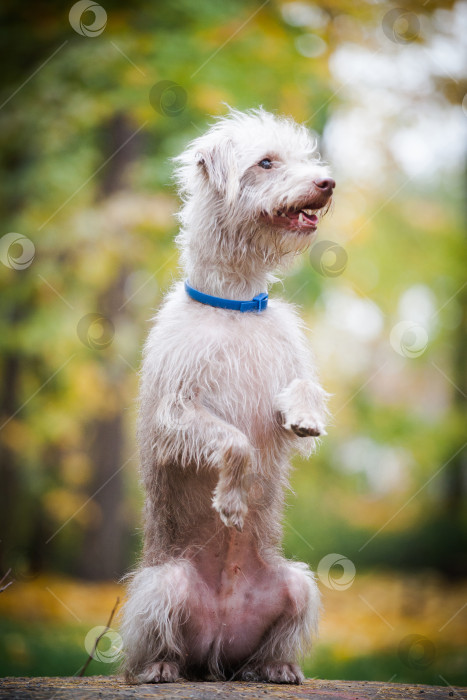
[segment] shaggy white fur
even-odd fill
[[[146,490],[144,558],[130,585],[122,623],[127,679],[139,682],[174,681],[179,674],[194,678],[239,678],[295,683],[304,680],[296,660],[307,651],[318,622],[319,596],[314,577],[305,564],[287,562],[280,553],[283,494],[288,482],[289,456],[294,449],[311,455],[318,435],[324,434],[326,394],[318,383],[309,348],[295,309],[283,301],[272,299],[265,311],[243,313],[202,304],[188,297],[181,281],[174,286],[157,315],[145,347],[141,381],[139,433],[142,478]],[[183,205],[180,214],[181,229],[178,239],[184,273],[193,287],[207,294],[245,301],[266,290],[278,266],[283,266],[310,244],[321,214],[329,207],[334,183],[315,154],[315,145],[306,128],[258,109],[247,113],[233,111],[216,122],[206,134],[192,142],[175,162]]]

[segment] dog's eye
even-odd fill
[[[258,163],[259,166],[265,169],[271,169],[272,167],[272,162],[270,159],[266,158],[265,158]]]

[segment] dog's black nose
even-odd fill
[[[316,181],[314,183],[320,190],[329,195],[331,195],[336,183],[335,182],[332,178],[327,178],[322,180]]]

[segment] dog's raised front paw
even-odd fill
[[[290,429],[299,437],[316,437],[320,436],[323,432],[323,427],[318,421],[314,421],[306,418],[302,418],[290,425]]]
[[[292,432],[300,437],[316,437],[326,434],[324,427],[327,415],[326,402],[327,394],[317,383],[313,381],[296,378],[283,390],[277,396],[274,402],[275,407],[278,412],[278,419],[283,428]]]
[[[282,417],[282,424],[284,428],[290,430],[300,437],[317,437],[321,435],[326,435],[323,422],[311,414],[298,414],[287,418]]]
[[[240,533],[243,529],[244,521],[248,508],[243,498],[239,489],[236,489],[224,492],[218,486],[214,493],[213,501],[213,506],[218,513],[223,523],[228,527],[235,527]]]

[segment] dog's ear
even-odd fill
[[[230,139],[226,139],[217,144],[200,150],[195,155],[196,163],[203,171],[208,180],[216,189],[221,194],[225,196],[228,201],[232,201],[237,193],[239,185],[238,176],[238,170],[233,143]]]

